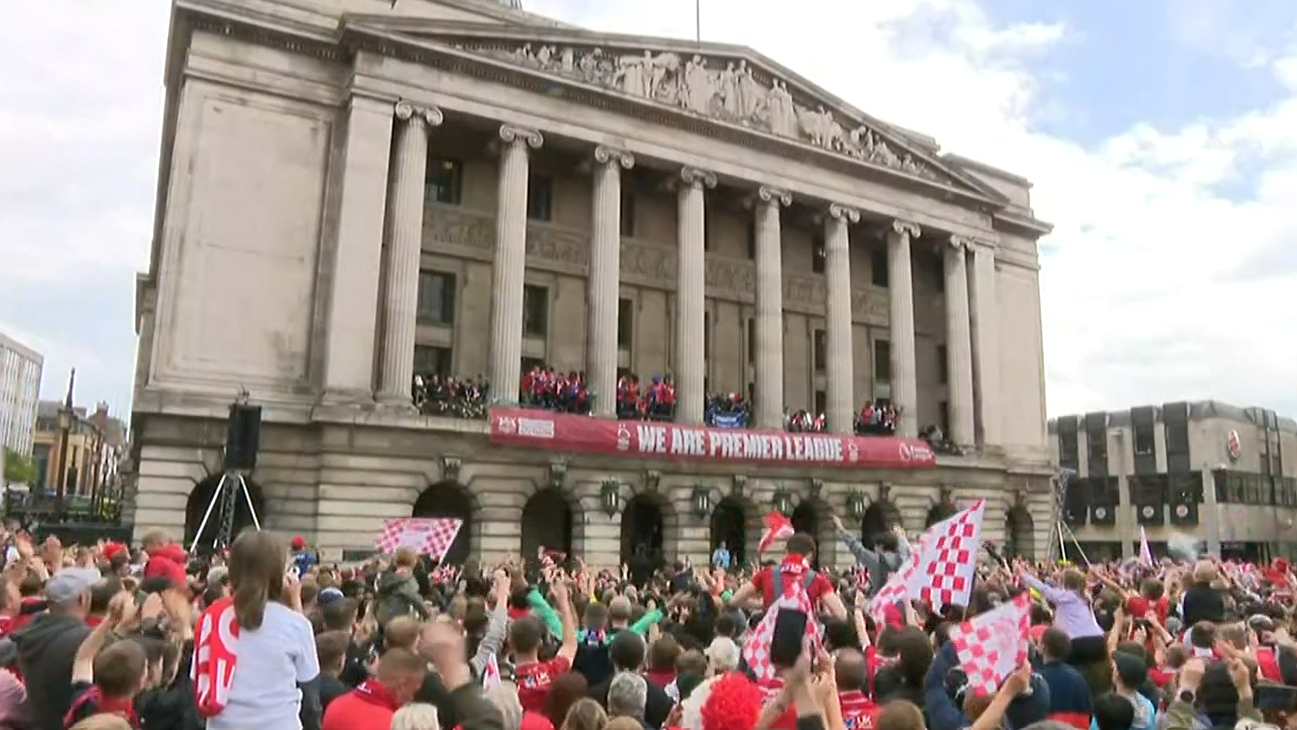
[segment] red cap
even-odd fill
[[[105,559],[111,561],[119,554],[127,549],[124,544],[117,542],[107,542],[102,549],[102,554]]]
[[[521,719],[519,730],[555,730],[552,723],[546,716],[533,712],[524,712]]]
[[[300,550],[304,548],[306,544],[304,538],[300,536],[296,536],[292,538],[291,543],[292,549],[296,550]]]

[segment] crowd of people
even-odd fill
[[[924,600],[901,600],[878,615],[867,601],[912,554],[903,530],[872,537],[870,550],[839,520],[837,536],[857,562],[845,570],[815,571],[816,541],[800,532],[781,542],[778,557],[748,568],[668,564],[636,578],[626,566],[595,566],[564,556],[529,566],[510,559],[491,565],[434,566],[406,547],[351,568],[321,565],[298,538],[290,548],[269,532],[245,531],[226,552],[201,560],[188,555],[163,532],[149,532],[138,551],[116,543],[65,549],[53,538],[38,545],[12,525],[8,526],[0,612],[0,728],[49,730],[124,730],[132,728],[254,730],[865,730],[1195,730],[1297,726],[1297,648],[1293,638],[1296,580],[1289,564],[1239,565],[1209,559],[1077,566],[1003,559],[992,547],[981,557],[967,602],[935,610]],[[987,689],[965,670],[951,628],[1007,603],[1030,600],[1029,659]],[[791,593],[799,585],[810,609],[796,633],[810,627],[817,640],[750,651],[764,612]]]
[[[433,374],[423,375],[417,373],[414,377],[412,395],[414,404],[422,414],[432,416],[444,416],[460,418],[485,418],[489,404],[490,392],[489,381],[480,374],[475,378],[458,378]]]

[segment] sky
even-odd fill
[[[698,0],[703,40],[749,45],[875,117],[934,136],[944,148],[1030,178],[1035,215],[1056,227],[1041,243],[1041,292],[1049,415],[1209,398],[1297,415],[1297,80],[1297,4],[1287,0],[896,0],[866,3],[859,0]],[[43,398],[62,398],[69,368],[78,368],[77,403],[107,402],[119,414],[129,409],[136,352],[133,313],[134,275],[148,267],[162,108],[162,63],[169,19],[166,0],[45,0],[8,7],[0,32],[0,245],[0,329],[46,355]],[[523,0],[529,10],[600,31],[690,38],[695,34],[694,0]]]

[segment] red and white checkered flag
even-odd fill
[[[1027,662],[1030,618],[1030,599],[1026,593],[1021,593],[1013,600],[952,628],[949,633],[949,640],[955,648],[962,668],[968,677],[970,688],[977,694],[993,694],[1008,675]]]
[[[500,687],[502,680],[498,663],[497,654],[493,652],[488,655],[482,674],[482,683],[484,692]]]
[[[771,511],[764,518],[764,529],[759,544],[759,553],[764,553],[775,540],[788,538],[795,534],[795,530],[790,520],[780,512]]]
[[[395,552],[399,547],[407,547],[426,555],[438,562],[442,561],[456,538],[463,524],[463,520],[456,518],[395,518],[385,520],[382,530],[376,540],[376,547],[384,554]]]
[[[741,656],[757,682],[773,680],[777,675],[777,669],[770,663],[770,649],[778,614],[783,608],[807,613],[806,637],[814,657],[819,652],[821,644],[821,628],[803,582],[798,575],[784,580],[785,592],[768,609],[762,620],[744,643]]]
[[[981,528],[985,505],[984,501],[980,500],[970,507],[930,527],[920,539],[906,564],[891,576],[870,602],[870,614],[882,622],[886,606],[900,601],[921,600],[929,602],[935,611],[947,605],[967,605],[972,589],[981,542]]]

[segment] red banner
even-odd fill
[[[927,443],[918,439],[698,427],[646,421],[622,421],[537,410],[493,407],[490,411],[490,442],[494,444],[540,448],[558,452],[589,453],[647,458],[789,465],[797,464],[853,468],[927,468],[936,466],[936,455]]]

